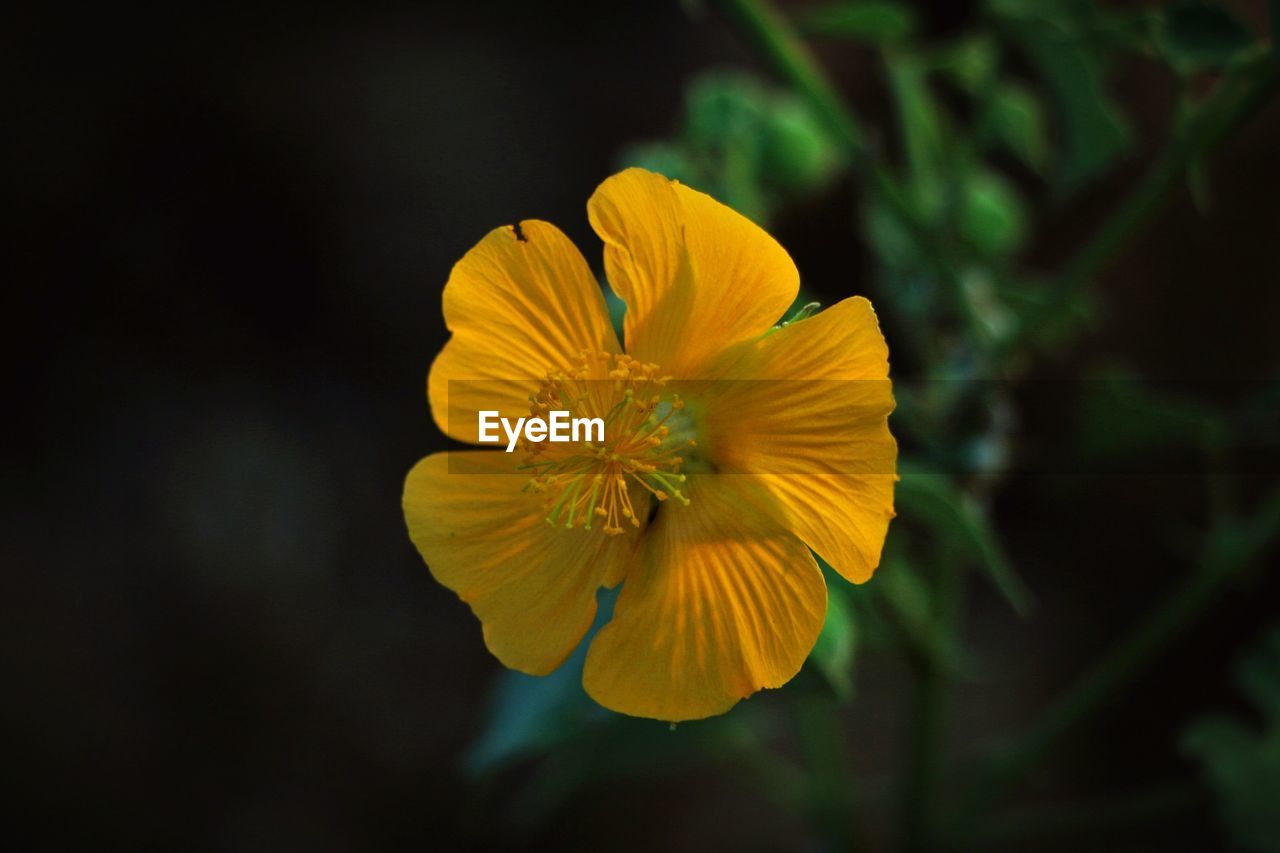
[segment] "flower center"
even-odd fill
[[[670,499],[689,504],[681,489],[686,477],[678,471],[684,459],[680,453],[695,446],[692,424],[678,395],[663,390],[669,378],[660,376],[657,365],[639,362],[628,355],[583,351],[581,364],[572,372],[549,371],[538,392],[530,397],[532,416],[545,418],[552,411],[569,411],[573,417],[600,418],[604,423],[603,441],[580,441],[567,443],[521,442],[526,457],[519,469],[533,472],[525,491],[546,495],[547,522],[556,527],[593,529],[597,520],[606,534],[621,534],[625,524],[640,526],[634,501],[643,500],[645,491],[661,502]]]

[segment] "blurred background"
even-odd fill
[[[476,849],[856,849],[1280,850],[1280,641],[1277,637],[1280,423],[1280,109],[1273,103],[1275,24],[1264,3],[975,2],[359,4],[348,7],[38,6],[8,13],[6,187],[18,214],[10,226],[8,447],[0,538],[6,581],[0,605],[8,809],[39,846],[241,850]],[[768,227],[798,263],[806,300],[873,299],[890,343],[905,475],[883,567],[868,586],[837,588],[820,646],[797,679],[714,720],[677,726],[614,717],[584,698],[572,662],[547,680],[510,675],[486,651],[470,610],[431,578],[407,538],[399,505],[403,477],[417,459],[446,446],[426,409],[425,373],[445,339],[439,297],[451,266],[492,227],[532,217],[559,224],[601,271],[584,204],[602,178],[637,162],[709,191]]]

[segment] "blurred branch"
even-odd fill
[[[1033,607],[1033,595],[1012,565],[997,534],[985,512],[946,475],[928,475],[910,469],[905,463],[899,466],[902,474],[896,493],[898,505],[904,510],[932,522],[936,528],[953,532],[954,542],[967,550],[991,582],[1018,615],[1025,618]]]
[[[938,816],[935,811],[945,743],[949,674],[936,659],[928,656],[913,656],[915,691],[908,734],[908,759],[901,794],[901,846],[904,851],[922,851],[935,849]],[[963,577],[959,564],[945,553],[939,554],[937,592],[933,599],[932,618],[936,631],[946,637],[954,634],[962,597]]]
[[[1001,344],[1000,354],[1007,354],[1029,345],[1048,327],[1058,322],[1117,252],[1139,229],[1197,161],[1214,148],[1233,130],[1248,120],[1270,100],[1280,83],[1280,61],[1261,48],[1239,62],[1221,81],[1187,126],[1175,139],[1124,201],[1099,227],[1097,231],[1056,279],[1043,303],[1027,312],[1017,329]]]
[[[766,0],[722,0],[722,6],[727,16],[739,26],[780,76],[799,93],[826,124],[845,153],[854,174],[864,181],[869,181],[883,199],[905,223],[918,228],[918,216],[904,202],[889,172],[882,166],[863,128],[863,123],[845,102],[817,62],[796,29]]]
[[[823,830],[834,849],[853,851],[862,847],[856,833],[856,800],[852,775],[848,768],[847,744],[837,707],[825,697],[802,694],[793,703],[797,731],[808,770],[805,787],[808,813],[813,822]]]
[[[853,160],[860,158],[866,147],[860,121],[846,106],[794,29],[766,0],[724,0],[723,5],[727,14],[742,27],[772,65],[810,104],[823,119]]]
[[[979,777],[958,812],[957,835],[962,839],[970,839],[980,817],[1051,750],[1063,736],[1101,710],[1133,675],[1151,662],[1178,634],[1185,630],[1218,599],[1228,583],[1280,536],[1280,491],[1276,491],[1247,522],[1221,521],[1210,531],[1202,560],[1159,605],[1053,704],[1038,723],[1020,737],[996,749],[986,772]]]
[[[855,112],[843,99],[818,63],[795,27],[766,0],[721,0],[726,16],[738,25],[780,77],[796,90],[826,125],[845,154],[851,174],[875,192],[876,196],[913,235],[920,245],[929,249],[928,256],[943,261],[935,264],[935,271],[944,282],[950,295],[964,303],[959,281],[949,260],[950,251],[922,220],[918,211],[908,203],[893,174],[885,165]],[[975,326],[976,337],[983,337],[981,326]],[[891,300],[898,296],[891,291],[886,294]]]

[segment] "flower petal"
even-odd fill
[[[434,454],[420,461],[408,474],[402,503],[411,538],[436,580],[456,592],[482,622],[485,643],[504,665],[535,675],[549,674],[569,656],[591,625],[596,611],[596,590],[602,585],[617,584],[635,548],[640,532],[605,537],[598,531],[553,528],[546,523],[544,505],[534,496],[522,490],[529,476],[515,471],[511,457],[497,450]]]
[[[445,324],[453,335],[431,367],[428,384],[430,405],[438,426],[450,437],[477,444],[477,412],[482,409],[498,410],[502,416],[515,418],[529,415],[529,398],[549,369],[568,369],[579,363],[581,351],[621,352],[609,318],[602,291],[576,247],[558,228],[546,222],[525,220],[518,230],[510,225],[491,232],[456,264],[444,289],[443,304]]]
[[[584,688],[598,703],[621,713],[673,722],[718,715],[761,688],[781,686],[795,675],[812,649],[826,616],[826,590],[822,575],[807,548],[756,505],[765,495],[743,492],[740,478],[703,475],[689,478],[690,506],[665,506],[650,529],[616,603],[613,617],[592,640],[585,665]]]
[[[761,228],[711,197],[651,172],[632,168],[606,179],[587,203],[591,224],[605,244],[605,266],[609,282],[627,306],[625,328],[627,352],[641,360],[660,364],[665,373],[682,378],[700,378],[714,357],[733,344],[762,334],[789,308],[798,293],[799,273],[783,248]]]
[[[845,300],[811,318],[787,326],[749,346],[718,383],[711,383],[706,401],[706,445],[722,471],[750,476],[767,486],[782,514],[780,520],[843,576],[856,584],[869,579],[877,566],[893,508],[897,447],[886,422],[895,405],[888,375],[887,349],[870,302],[860,297]]]

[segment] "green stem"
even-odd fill
[[[902,787],[901,824],[901,846],[904,851],[922,851],[936,849],[936,805],[945,741],[946,704],[949,690],[947,675],[936,656],[922,655],[914,658],[915,685],[908,746],[907,773]],[[933,621],[936,633],[949,635],[954,631],[962,587],[962,578],[958,565],[944,554],[939,557],[939,576],[934,599]]]
[[[979,778],[961,807],[957,828],[960,839],[970,838],[978,820],[988,809],[1045,756],[1066,733],[1104,708],[1128,679],[1159,654],[1168,642],[1184,629],[1218,597],[1229,574],[1212,563],[1192,570],[1165,600],[1054,704],[1034,727],[1012,742],[995,750],[987,771]]]
[[[1116,253],[1150,217],[1193,165],[1220,143],[1222,139],[1267,103],[1280,83],[1280,63],[1263,52],[1248,57],[1227,74],[1184,132],[1179,134],[1127,197],[1102,224],[1050,287],[1047,300],[1026,315],[1019,327],[1001,346],[998,355],[1005,355],[1033,342],[1045,328],[1056,323],[1092,282]]]
[[[865,145],[860,123],[844,104],[834,87],[824,74],[794,29],[766,0],[725,0],[723,5],[727,14],[741,26],[765,57],[788,83],[794,87],[828,126],[838,142],[855,158],[862,153]]]
[[[854,813],[855,800],[852,779],[849,771],[846,741],[837,708],[827,697],[802,694],[795,699],[794,709],[797,732],[809,771],[806,780],[808,810],[811,820],[824,831],[835,850],[854,850],[859,848]]]
[[[1206,536],[1204,553],[1200,561],[1152,612],[1071,687],[1029,731],[994,751],[985,773],[976,780],[967,799],[962,804],[956,820],[956,834],[961,841],[971,840],[977,823],[984,813],[1045,756],[1070,731],[1106,707],[1130,678],[1157,657],[1172,639],[1185,630],[1222,595],[1228,582],[1242,573],[1280,537],[1280,488],[1259,505],[1249,520],[1243,522],[1230,518],[1217,518]]]
[[[863,123],[844,101],[833,84],[823,71],[797,31],[767,0],[722,0],[722,6],[727,16],[739,26],[781,78],[792,87],[826,125],[836,141],[844,150],[853,173],[871,186],[905,223],[914,228],[918,226],[917,216],[908,206],[895,186],[892,175],[884,168],[863,131]]]
[[[738,25],[778,75],[805,100],[843,149],[852,175],[872,192],[914,235],[920,245],[932,248],[931,257],[945,256],[937,238],[920,218],[897,185],[896,181],[863,130],[863,124],[856,114],[844,101],[831,81],[823,71],[795,27],[766,0],[722,0],[722,6],[727,16]],[[957,277],[949,264],[940,263],[937,272],[946,282],[950,292],[961,298]],[[912,348],[923,357],[923,345],[916,341]],[[884,295],[893,300],[897,294],[890,291]]]

